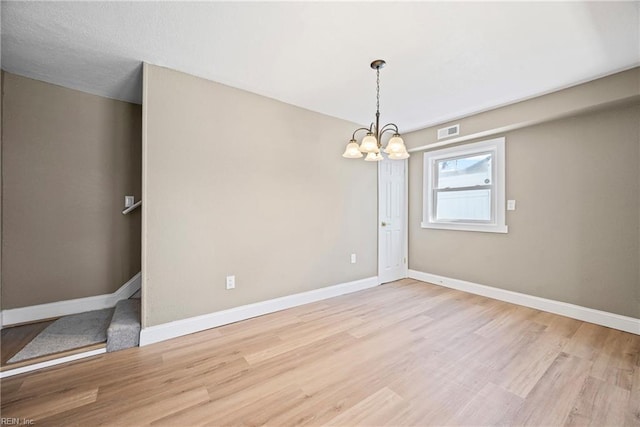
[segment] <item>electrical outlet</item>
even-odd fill
[[[507,200],[507,210],[513,211],[516,210],[516,200]]]
[[[131,207],[135,202],[135,200],[134,196],[125,196],[125,208]]]
[[[233,275],[231,276],[227,276],[226,279],[226,288],[227,290],[234,289],[235,287],[235,276]]]
[[[355,264],[357,262],[357,258],[355,253],[353,253],[352,255],[351,253],[351,258],[350,260],[352,264]]]

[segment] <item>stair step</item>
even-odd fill
[[[110,325],[107,330],[107,340],[106,351],[111,352],[121,350],[138,346],[141,326],[140,323],[140,299],[128,299],[119,301],[116,305],[114,313]]]

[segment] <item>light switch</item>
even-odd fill
[[[351,263],[354,264],[355,264],[357,260],[356,255],[354,252],[352,255],[351,253]]]
[[[514,211],[516,210],[516,200],[507,200],[507,210]]]

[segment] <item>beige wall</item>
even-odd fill
[[[640,229],[639,206],[640,188],[640,106],[626,105],[557,120],[501,134],[506,136],[506,199],[517,199],[517,211],[507,211],[508,234],[422,229],[420,225],[422,214],[423,154],[415,151],[410,159],[410,203],[409,256],[411,269],[450,277],[630,316],[640,317],[639,237]],[[407,135],[406,139],[416,147],[432,129]]]
[[[233,88],[153,65],[146,65],[144,73],[144,170],[143,291],[144,295],[143,326],[149,326],[376,275],[377,255],[376,215],[377,192],[376,165],[342,158],[341,154],[356,125]],[[226,275],[236,275],[236,290],[225,291]],[[358,263],[350,264],[350,253],[357,253]]]
[[[140,270],[140,212],[125,217],[121,213],[125,194],[141,195],[141,106],[87,94],[4,72],[2,131],[3,213],[2,267],[2,308],[7,309],[110,293],[116,290]]]

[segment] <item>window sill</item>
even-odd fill
[[[479,224],[445,223],[435,223],[421,222],[421,228],[451,230],[460,231],[488,232],[492,233],[508,233],[508,227],[505,225],[491,225]]]

